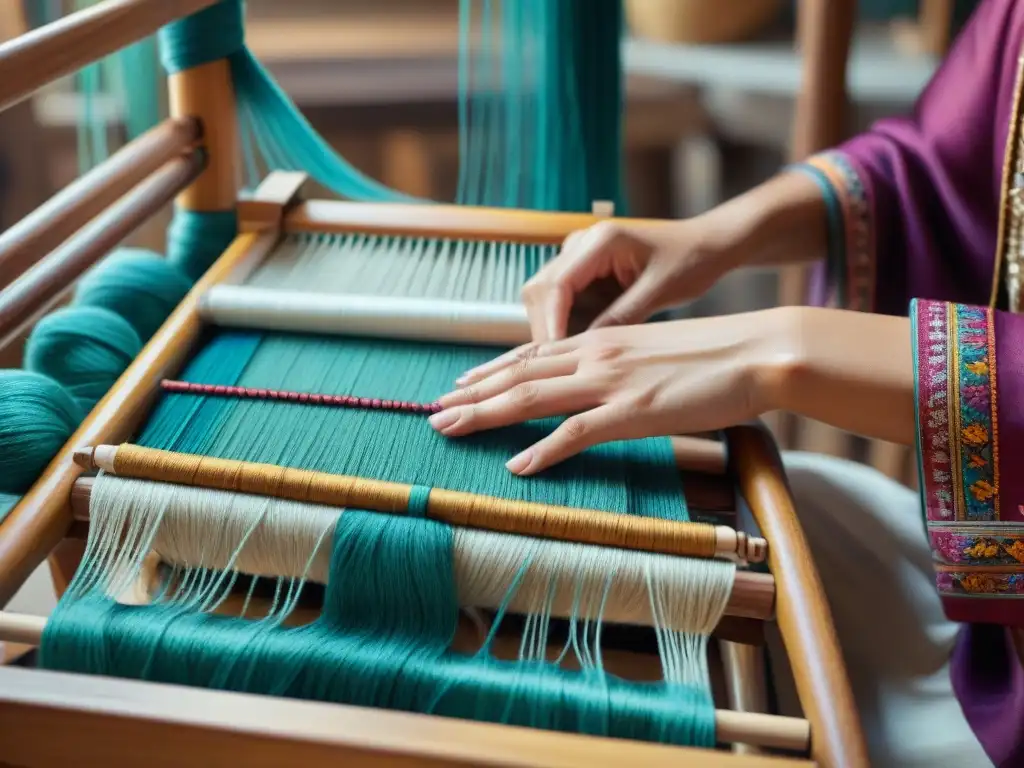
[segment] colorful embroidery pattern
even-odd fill
[[[949,387],[949,305],[945,303],[916,300],[911,309],[915,330],[914,344],[915,348],[918,410],[918,434],[921,469],[920,483],[927,521],[948,521],[954,518],[954,497],[953,476],[950,454],[950,433],[948,391]]]
[[[936,556],[941,562],[952,565],[1024,565],[1024,530],[1007,532],[981,528],[966,530],[961,526],[953,526],[947,530],[937,529],[934,525],[929,532],[933,550]]]
[[[863,174],[859,173],[850,158],[837,149],[810,157],[805,164],[818,170],[827,177],[840,203],[843,229],[842,236],[833,239],[842,246],[842,253],[832,255],[845,265],[845,296],[841,297],[845,308],[868,312],[874,311],[876,270],[873,214],[869,190]]]
[[[952,414],[956,421],[955,427],[951,432],[956,438],[951,446],[958,460],[954,463],[957,510],[957,519],[975,521],[994,521],[999,519],[998,498],[998,466],[994,382],[995,351],[989,309],[962,305],[955,305],[953,309],[954,321],[951,329],[954,335],[950,345],[955,379],[951,379],[950,396],[953,402]]]
[[[993,597],[1013,597],[1024,596],[1024,573],[1014,573],[983,571],[972,571],[942,570],[937,573],[936,583],[940,593],[956,596]]]
[[[917,381],[918,425],[922,496],[930,541],[936,561],[936,582],[941,594],[960,596],[1024,595],[1024,573],[1014,572],[1024,564],[1024,526],[1001,524],[999,504],[999,468],[995,341],[991,312],[986,308],[920,300],[912,304]],[[974,570],[977,566],[995,569]]]

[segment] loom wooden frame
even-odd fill
[[[254,764],[270,764],[274,755],[321,764],[347,758],[366,765],[617,765],[625,761],[654,766],[687,759],[697,765],[761,765],[761,759],[674,748],[362,709],[313,705],[126,681],[93,681],[79,676],[0,669],[0,738],[0,742],[16,744],[17,753],[3,756],[24,765],[48,765],[66,752],[49,735],[59,728],[66,740],[77,735],[73,754],[78,761],[100,759],[112,766],[159,762],[160,755],[186,756],[182,741],[166,752],[158,748],[176,735],[194,738],[193,759],[217,763],[242,757]],[[312,201],[292,206],[301,178],[272,176],[253,202],[236,200],[235,167],[237,129],[228,63],[218,61],[169,77],[172,115],[200,120],[207,165],[176,199],[180,208],[205,212],[238,206],[244,225],[242,233],[197,284],[71,438],[0,528],[0,604],[4,603],[44,559],[59,551],[72,529],[71,491],[82,469],[71,458],[76,449],[127,440],[151,407],[161,378],[173,375],[184,363],[204,328],[197,306],[204,290],[265,258],[283,233],[302,231],[367,231],[560,243],[568,233],[598,221],[593,216],[432,206],[419,208]],[[830,768],[868,765],[862,734],[821,583],[795,516],[779,459],[771,438],[757,426],[741,426],[726,434],[732,468],[741,490],[770,545],[769,566],[777,581],[777,620],[792,663],[799,696],[812,729],[812,759]],[[49,81],[143,37],[176,18],[212,5],[215,0],[108,0],[87,11],[79,12],[0,48],[0,109],[10,105]],[[47,286],[65,290],[79,273],[58,267]],[[64,224],[86,218],[87,205],[59,215]],[[330,719],[330,733],[312,726],[319,715]],[[83,685],[103,690],[91,697],[83,693]],[[209,717],[221,707],[236,716]]]

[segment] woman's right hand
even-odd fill
[[[539,342],[556,340],[586,329],[641,323],[657,312],[703,294],[721,277],[726,266],[716,249],[701,241],[700,220],[661,222],[629,227],[609,220],[571,234],[566,240],[560,253],[523,286],[522,297],[530,321],[533,340]],[[584,327],[570,329],[570,317],[577,318]]]
[[[522,292],[534,343],[557,340],[594,328],[642,323],[658,312],[704,295],[726,273],[743,264],[791,263],[823,258],[826,240],[824,206],[818,187],[802,174],[783,174],[699,217],[678,221],[658,221],[637,225],[609,219],[569,235],[558,255],[525,284]]]

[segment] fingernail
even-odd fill
[[[532,460],[532,452],[527,450],[514,457],[506,463],[506,468],[513,473],[518,474],[522,472],[528,467]]]
[[[454,410],[443,410],[429,417],[429,424],[436,430],[442,430],[447,428],[454,424],[458,418],[458,412]]]

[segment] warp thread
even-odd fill
[[[676,573],[638,564],[621,568],[637,576],[656,627],[664,679],[655,683],[629,683],[604,672],[601,649],[601,611],[616,588],[617,575],[573,548],[534,542],[510,547],[503,536],[464,540],[449,526],[423,519],[383,516],[353,510],[329,511],[298,504],[100,476],[90,501],[92,520],[84,563],[47,624],[40,651],[42,667],[392,709],[600,735],[709,747],[715,742],[714,709],[706,668],[706,638],[725,608],[735,566],[713,561],[692,563],[700,573],[686,574],[689,564],[671,563]],[[503,594],[493,631],[476,654],[453,651],[461,594]],[[271,607],[262,620],[215,615],[245,569],[279,575]],[[143,557],[153,547],[173,565],[166,582],[154,586],[152,605],[126,605],[115,601],[140,576]],[[516,601],[529,615],[517,660],[498,660],[491,647],[508,606]],[[307,577],[327,572],[327,587],[321,617],[307,625],[287,628],[283,623],[297,605]],[[568,642],[552,661],[546,652],[554,592],[576,594],[567,604],[572,614]],[[504,563],[493,569],[482,566],[493,557]],[[292,548],[267,545],[284,541],[300,543]],[[687,578],[692,589],[679,589],[678,578]],[[561,666],[571,656],[580,670]],[[558,584],[545,582],[553,566]],[[251,589],[241,612],[249,616]]]

